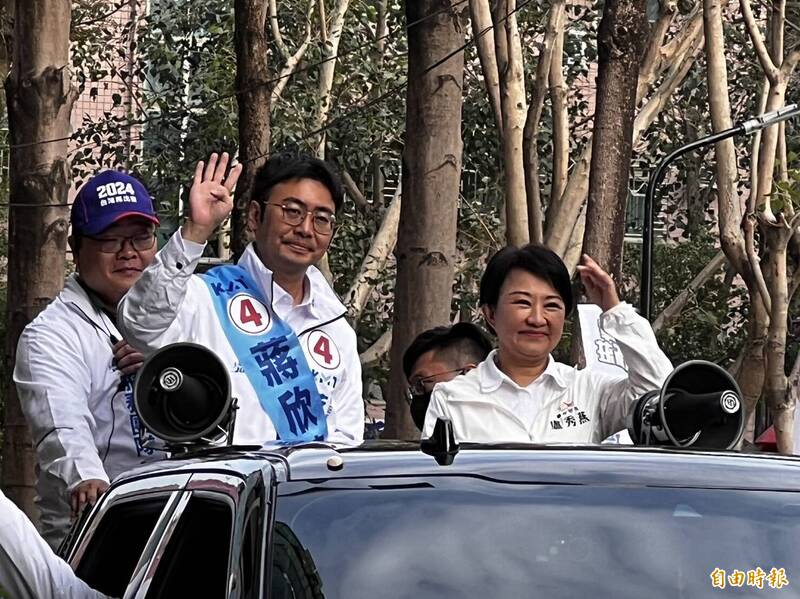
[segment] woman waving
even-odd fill
[[[476,368],[465,375],[435,387],[426,417],[423,437],[429,437],[439,416],[452,421],[457,441],[484,443],[597,443],[625,427],[626,416],[632,403],[647,391],[659,388],[672,369],[671,363],[660,349],[650,326],[630,305],[619,300],[613,279],[588,256],[584,256],[578,270],[589,300],[601,306],[600,328],[617,342],[628,368],[627,377],[622,379],[556,362],[551,354],[561,339],[565,319],[574,307],[569,274],[562,260],[552,250],[533,244],[520,247],[506,247],[495,254],[488,263],[480,285],[480,302],[486,321],[497,335],[498,347]]]

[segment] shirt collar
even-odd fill
[[[482,391],[489,393],[497,390],[504,382],[518,389],[522,388],[496,366],[495,358],[498,350],[494,349],[478,367],[480,376],[480,386]],[[554,381],[560,388],[566,388],[567,384],[557,362],[549,354],[547,366],[540,376],[534,382],[534,383],[543,377],[547,377]]]
[[[278,285],[273,283],[273,272],[263,262],[256,252],[254,243],[251,242],[244,251],[237,264],[251,273],[260,285],[262,293],[273,303],[283,303],[288,301],[290,307],[292,307],[292,297]],[[316,267],[312,266],[307,269],[304,282],[304,296],[301,302],[293,308],[303,307],[309,310],[312,316],[319,318],[325,317],[321,308],[324,302],[323,298],[330,288],[323,276]]]
[[[116,336],[121,337],[116,327],[116,319],[109,313],[99,305],[94,303],[85,287],[78,279],[78,275],[74,273],[67,278],[63,291],[59,295],[65,304],[72,304],[80,313],[85,319],[93,323],[104,331],[116,333]]]

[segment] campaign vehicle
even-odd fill
[[[376,442],[345,451],[320,444],[265,448],[225,447],[143,468],[115,482],[84,521],[78,524],[64,551],[65,558],[88,584],[114,597],[162,598],[177,597],[301,599],[518,597],[677,598],[719,597],[721,589],[751,597],[795,597],[800,581],[800,465],[799,459],[762,455],[635,447],[465,446],[438,461],[412,443]]]
[[[61,553],[87,583],[110,596],[145,599],[184,597],[255,599],[451,598],[684,598],[715,597],[722,588],[749,596],[789,596],[800,583],[800,459],[728,452],[741,439],[743,420],[739,390],[728,374],[709,363],[691,362],[676,368],[661,388],[642,397],[630,411],[629,433],[640,446],[457,445],[450,421],[438,420],[432,437],[421,442],[370,442],[348,449],[321,443],[249,447],[231,446],[236,412],[225,367],[203,347],[182,343],[156,352],[140,370],[135,387],[135,405],[146,428],[169,445],[173,458],[129,472],[118,479],[74,528]]]

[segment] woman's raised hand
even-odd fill
[[[612,308],[620,303],[615,284],[611,276],[600,267],[592,258],[584,253],[581,258],[581,262],[577,267],[582,282],[586,291],[587,296],[590,301],[600,306],[604,312]]]

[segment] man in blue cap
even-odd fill
[[[133,405],[133,379],[144,358],[124,341],[116,326],[116,305],[153,259],[157,250],[155,230],[159,222],[149,193],[139,181],[123,172],[102,171],[81,188],[72,207],[70,244],[77,272],[67,279],[64,290],[24,329],[18,344],[14,374],[21,406],[30,428],[38,460],[37,503],[41,513],[40,531],[51,547],[56,548],[69,529],[70,517],[88,503],[92,504],[114,476],[144,461],[164,458],[164,454],[149,447]]]

